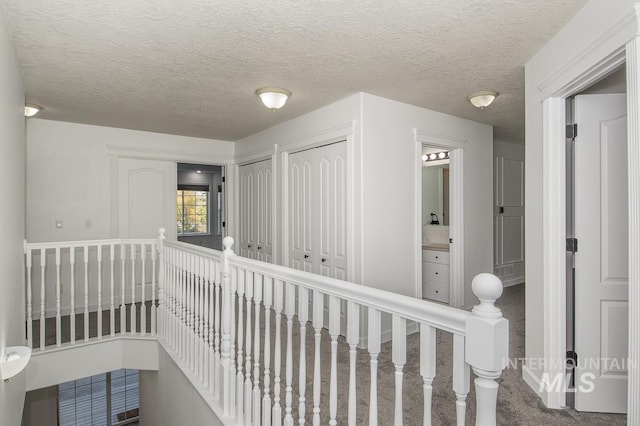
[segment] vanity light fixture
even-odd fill
[[[495,91],[485,90],[486,91],[481,91],[473,93],[467,96],[468,101],[475,107],[480,108],[478,109],[483,109],[491,104],[499,94]]]
[[[15,346],[5,348],[5,353],[0,360],[0,378],[5,381],[6,381],[18,374],[25,368],[31,357],[31,348],[24,346]]]
[[[43,108],[37,105],[33,104],[25,104],[24,109],[24,115],[27,119],[28,118],[32,117],[39,113]]]
[[[443,151],[438,153],[424,154],[422,155],[421,159],[426,162],[431,161],[441,160],[445,160],[449,158],[449,151]]]
[[[264,105],[268,108],[272,110],[276,110],[282,108],[292,94],[289,90],[281,88],[271,87],[257,89],[255,93],[261,100]]]

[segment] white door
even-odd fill
[[[271,160],[265,160],[254,164],[255,170],[255,218],[254,220],[257,225],[255,234],[257,259],[266,262],[272,263],[272,173]]]
[[[575,117],[578,128],[575,144],[575,234],[578,240],[578,248],[575,258],[576,277],[575,282],[575,350],[578,360],[575,376],[576,395],[575,406],[578,411],[625,413],[627,408],[628,301],[628,219],[626,96],[620,95],[584,95],[575,97]]]
[[[346,181],[347,164],[346,157],[346,143],[342,142],[322,147],[315,150],[315,164],[317,164],[317,210],[318,220],[317,241],[320,260],[320,274],[334,278],[347,280],[347,265],[346,192],[347,188]]]
[[[244,165],[239,168],[240,194],[239,200],[240,226],[240,245],[240,255],[244,257],[255,258],[254,248],[255,250],[255,226],[254,217],[256,208],[254,204],[255,175],[254,174],[255,168],[253,163],[248,165]]]
[[[313,252],[312,244],[316,224],[314,219],[315,199],[315,168],[313,164],[313,149],[289,154],[288,210],[289,218],[289,267],[314,273]]]
[[[502,157],[495,157],[494,214],[494,271],[501,279],[505,285],[518,284],[524,282],[524,161]]]
[[[165,227],[167,240],[176,240],[177,227],[176,214],[177,166],[175,162],[136,159],[120,158],[118,162],[119,166],[119,183],[118,200],[119,204],[118,227],[118,237],[123,238],[157,238],[159,228]]]

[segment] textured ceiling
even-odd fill
[[[21,68],[28,101],[45,107],[41,118],[227,140],[238,139],[361,91],[493,125],[496,138],[516,142],[524,141],[524,63],[584,5],[587,0],[374,0],[343,1],[252,0],[248,1],[210,0],[119,0],[99,1],[77,0],[0,0]],[[284,109],[273,113],[262,107],[253,91],[264,86],[283,86],[294,93]],[[493,105],[483,111],[474,109],[465,99],[469,93],[487,88],[501,93]]]

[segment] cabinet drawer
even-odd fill
[[[428,262],[444,264],[449,264],[449,252],[438,251],[432,250],[423,250],[423,262]]]
[[[423,282],[436,282],[448,284],[449,282],[449,265],[443,264],[433,263],[427,262],[423,262]]]
[[[427,282],[423,293],[423,297],[429,299],[438,301],[446,303],[449,303],[449,285],[440,283]]]

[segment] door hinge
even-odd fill
[[[222,177],[222,181],[224,184],[225,180],[225,176]]]
[[[576,352],[572,350],[570,350],[566,352],[566,364],[567,368],[575,368],[577,365],[578,360],[578,356]]]
[[[570,124],[566,125],[566,138],[569,139],[573,139],[577,137],[577,133],[578,127],[576,123],[572,124]]]
[[[226,223],[224,220],[222,223],[222,227],[225,228],[226,227]]]
[[[566,241],[566,251],[572,252],[574,253],[578,252],[578,239],[576,238],[567,238]]]

